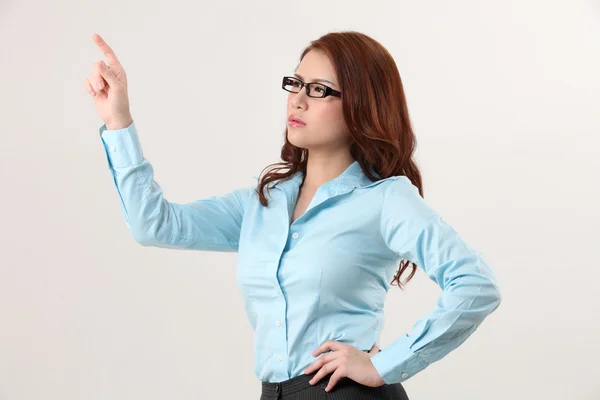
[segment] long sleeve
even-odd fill
[[[410,334],[406,333],[370,359],[384,381],[388,384],[405,381],[432,363],[441,359],[461,344],[475,331],[485,318],[497,308],[501,301],[500,289],[493,272],[480,252],[468,245],[450,225],[423,200],[417,189],[405,176],[391,184],[385,195],[381,217],[381,234],[388,247],[399,257],[416,263],[442,290],[433,310],[415,323]]]
[[[249,187],[234,190],[226,194],[183,204],[169,202],[164,197],[162,189],[154,179],[153,167],[144,157],[134,121],[129,127],[116,130],[107,130],[104,124],[99,130],[107,160],[119,198],[122,213],[126,225],[135,240],[141,245],[171,248],[231,252],[237,251],[245,205],[253,188]]]

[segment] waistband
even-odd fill
[[[287,396],[294,394],[311,386],[308,382],[319,372],[318,370],[312,373],[300,375],[281,382],[262,382],[262,393],[266,395],[266,396],[284,394]],[[328,383],[329,379],[334,373],[326,374],[318,383],[322,388],[325,388]],[[363,350],[362,351],[368,352],[371,350]]]

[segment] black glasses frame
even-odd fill
[[[302,87],[306,87],[307,96],[315,98],[322,98],[326,97],[330,95],[332,96],[341,97],[341,92],[334,89],[322,83],[318,82],[311,82],[305,83],[301,80],[295,77],[288,76],[284,76],[282,82],[282,89],[289,92],[293,93],[297,93],[302,90]],[[317,85],[321,86],[325,88],[325,93],[321,96],[312,96],[311,85]],[[292,91],[285,88],[286,84],[288,80],[294,81],[299,83],[302,85],[297,92]]]

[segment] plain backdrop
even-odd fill
[[[472,245],[483,252],[494,270],[503,291],[503,303],[462,346],[403,383],[411,399],[501,400],[506,399],[599,399],[600,307],[598,299],[600,227],[600,3],[596,1],[342,1],[264,2],[120,1],[4,1],[0,1],[0,181],[0,400],[99,399],[259,399],[261,386],[253,371],[253,336],[235,280],[236,254],[144,248],[135,242],[125,226],[98,131],[102,123],[83,85],[96,61],[104,59],[91,37],[98,32],[114,50],[127,71],[132,115],[138,128],[143,149],[168,200],[181,203],[217,195],[251,184],[264,167],[278,160],[285,126],[287,93],[280,88],[281,77],[294,71],[303,47],[327,32],[356,29],[380,41],[392,53],[401,74],[418,143],[416,157],[423,176],[425,199]],[[383,348],[410,329],[416,320],[431,311],[441,290],[420,271],[403,292],[393,285],[386,300]]]

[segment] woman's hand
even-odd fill
[[[112,49],[108,45],[98,34],[94,34],[92,38],[106,58],[107,62],[101,61],[95,62],[92,74],[85,80],[84,85],[86,91],[93,97],[98,113],[107,126],[107,129],[120,129],[128,126],[133,122],[130,111],[127,88],[127,80],[125,71]]]
[[[304,374],[311,374],[314,370],[319,370],[317,374],[309,381],[311,385],[318,383],[323,377],[333,372],[325,391],[328,392],[334,387],[341,378],[346,377],[363,385],[371,387],[383,386],[385,382],[374,367],[370,359],[373,355],[379,351],[373,352],[374,347],[367,353],[349,345],[332,340],[329,340],[314,351],[312,355],[316,357],[322,353],[333,349],[333,351],[320,357],[311,365],[304,370]]]

